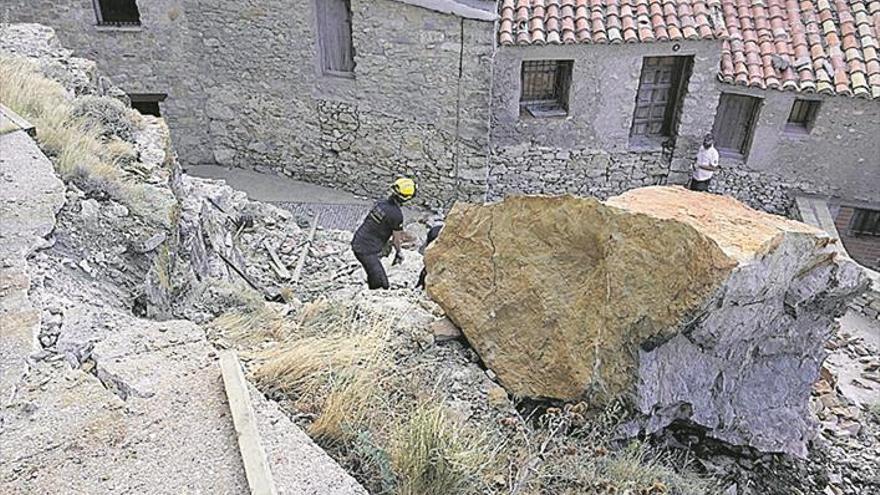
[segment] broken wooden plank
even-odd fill
[[[241,454],[244,464],[246,476],[252,495],[276,495],[276,491],[264,449],[260,441],[259,433],[253,408],[251,404],[246,382],[237,356],[234,351],[229,350],[220,352],[220,366]]]
[[[312,221],[312,226],[308,237],[291,279],[292,284],[297,284],[310,249],[310,246],[314,238],[320,217],[320,212],[317,212]]]
[[[283,280],[287,280],[291,278],[291,274],[282,261],[275,250],[270,245],[264,238],[263,245],[272,260],[270,264],[278,276]]]
[[[23,131],[31,137],[36,137],[36,129],[34,125],[4,105],[0,103],[0,114],[15,126]]]

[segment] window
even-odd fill
[[[753,133],[753,130],[761,100],[752,96],[722,93],[720,98],[713,128],[713,134],[715,138],[715,146],[721,154],[738,158],[744,158],[747,154]]]
[[[160,107],[159,103],[165,100],[167,96],[166,94],[128,94],[132,107],[144,115],[152,115],[157,117],[161,117]]]
[[[350,0],[315,0],[316,4],[318,40],[321,69],[324,74],[348,77],[352,77],[355,65],[353,57],[354,53],[352,42],[352,29]]]
[[[535,117],[565,116],[568,111],[568,101],[573,61],[546,60],[544,61],[526,61],[522,62],[520,108]]]
[[[880,210],[857,209],[857,207],[854,211],[850,226],[850,231],[852,235],[880,236]]]
[[[94,0],[96,13],[98,18],[98,25],[103,26],[137,26],[141,25],[139,12],[136,0]]]
[[[818,112],[820,102],[815,100],[796,99],[793,104],[785,129],[787,132],[798,133],[809,133]]]
[[[692,57],[646,57],[643,61],[631,130],[631,137],[644,139],[672,137],[675,132],[681,101],[692,65]]]

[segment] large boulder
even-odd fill
[[[850,260],[837,257],[829,245],[834,240],[811,226],[753,210],[731,198],[688,191],[679,187],[650,187],[630,191],[606,202],[574,197],[521,196],[484,206],[457,204],[448,215],[446,227],[426,255],[429,294],[441,305],[508,390],[514,395],[569,400],[587,398],[595,402],[627,397],[641,417],[638,426],[651,433],[679,419],[704,428],[715,438],[764,450],[802,455],[813,430],[808,409],[809,392],[824,357],[823,345],[832,330],[833,319],[864,285],[861,269]]]

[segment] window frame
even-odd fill
[[[94,0],[92,1],[96,17],[97,26],[101,28],[135,29],[142,28],[142,22],[140,8],[136,0],[130,0],[133,5],[137,14],[137,21],[107,21],[104,17],[102,0]]]
[[[349,79],[354,79],[356,67],[354,42],[353,35],[353,13],[351,7],[351,0],[313,0],[314,12],[317,55],[317,61],[318,69],[321,75],[331,77]],[[347,71],[328,68],[328,57],[326,56],[327,44],[326,37],[330,35],[326,33],[327,14],[326,3],[330,1],[338,1],[343,2],[347,13],[347,17],[343,22],[347,22],[349,33],[348,37],[351,69]]]
[[[574,60],[570,59],[533,59],[520,61],[520,85],[519,104],[521,116],[530,116],[534,118],[566,117],[569,113],[570,107],[570,98]],[[527,89],[527,72],[532,75],[542,74],[546,77],[552,73],[552,83],[551,96],[547,98],[534,98],[526,99]],[[553,66],[542,72],[530,68],[540,64]]]
[[[848,230],[850,236],[880,237],[880,210],[875,210],[867,208],[856,208],[854,207]],[[872,224],[873,230],[863,230],[861,224]]]
[[[162,112],[160,103],[164,102],[167,98],[167,94],[161,93],[129,93],[127,95],[131,103],[131,107],[137,110],[142,114],[147,115],[153,115],[151,114],[145,114],[136,108],[135,103],[155,103],[159,111],[157,117],[162,117]]]
[[[694,55],[664,55],[660,56],[643,56],[630,124],[629,139],[631,144],[658,144],[677,136],[681,112],[688,85],[693,71]],[[639,98],[647,88],[646,84],[650,85],[655,83],[646,83],[645,75],[652,61],[669,61],[667,65],[671,66],[671,80],[667,89],[666,102],[660,132],[656,134],[650,132],[651,123],[658,119],[652,119],[650,110],[652,106],[648,104],[649,114],[647,118],[637,117],[637,113],[646,105]],[[636,127],[642,125],[646,126],[646,133],[636,132]],[[654,102],[653,92],[652,92],[648,102]],[[655,70],[651,75],[657,75]]]
[[[792,135],[809,135],[812,131],[817,117],[821,107],[821,100],[808,98],[795,98],[792,103],[784,128],[785,133]],[[799,105],[805,105],[808,107],[804,112],[804,118],[803,122],[792,121],[791,119]]]

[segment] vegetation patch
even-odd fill
[[[525,495],[554,494],[713,494],[714,483],[694,473],[683,461],[641,442],[618,444],[611,439],[617,426],[627,419],[621,402],[600,411],[590,411],[584,403],[553,406],[530,404],[498,409],[485,389],[498,388],[473,361],[471,349],[457,342],[424,344],[424,329],[408,313],[422,311],[418,306],[383,305],[381,297],[370,299],[362,295],[354,298],[320,299],[286,315],[276,304],[229,313],[214,320],[210,328],[241,348],[259,388],[282,404],[302,428],[372,493],[409,495],[500,494]],[[463,379],[472,371],[480,377],[476,385]],[[465,401],[460,394],[471,394]]]
[[[100,99],[104,108],[114,108],[112,116],[98,111],[98,106],[88,103],[92,97],[74,99],[61,84],[43,75],[33,62],[23,57],[0,57],[0,101],[36,126],[38,145],[51,158],[59,175],[66,181],[73,182],[90,194],[105,195],[128,205],[136,205],[143,196],[142,186],[129,179],[119,165],[135,159],[135,152],[131,144],[116,137],[121,132],[130,138],[136,127],[131,113],[119,108],[120,102],[108,103],[109,98]],[[78,100],[87,100],[81,105]],[[123,123],[127,117],[129,122]]]

